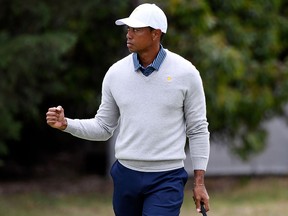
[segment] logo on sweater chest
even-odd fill
[[[167,82],[172,82],[172,76],[170,75],[168,75],[166,79]]]

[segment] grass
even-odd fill
[[[0,184],[0,215],[11,216],[81,216],[113,216],[111,201],[111,195],[112,191],[111,184],[106,181],[92,178],[84,181],[73,181],[57,184],[57,181],[52,184],[47,182],[39,186],[38,183],[25,182],[23,183],[10,183]],[[205,180],[210,197],[210,206],[211,210],[208,213],[209,216],[265,216],[286,215],[288,211],[288,177],[269,178],[265,177],[249,178],[209,178]],[[192,187],[189,183],[186,188],[185,198],[181,212],[181,216],[186,216],[197,215],[192,197]],[[98,182],[96,185],[93,181]]]
[[[32,193],[33,194],[22,194],[12,195],[1,197],[0,202],[0,215],[11,216],[65,216],[93,216],[97,215],[110,216],[114,214],[111,208],[110,198],[97,195],[96,196],[88,195],[63,195],[59,197],[52,195]]]
[[[268,178],[267,177],[247,178],[240,177],[237,179],[209,179],[207,186],[210,197],[210,207],[211,209],[208,213],[209,216],[265,216],[286,215],[288,211],[288,207],[287,203],[288,199],[288,177]],[[192,202],[189,196],[186,195],[181,216],[185,216],[192,215],[191,212],[195,212]]]

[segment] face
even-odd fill
[[[126,36],[127,40],[127,48],[128,48],[130,52],[134,52],[139,53],[144,52],[148,50],[155,44],[155,40],[153,40],[154,36],[155,36],[154,29],[152,29],[149,27],[137,28],[133,28],[128,26],[127,28],[127,32]]]

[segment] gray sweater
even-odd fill
[[[201,78],[198,71],[190,62],[178,55],[166,49],[167,55],[158,71],[155,71],[147,77],[143,75],[140,71],[135,72],[133,63],[132,54],[122,59],[111,66],[105,76],[102,87],[102,99],[101,104],[94,118],[88,119],[73,119],[67,118],[68,125],[65,131],[77,137],[89,140],[93,140],[97,141],[109,139],[113,134],[114,130],[119,126],[119,133],[116,140],[115,147],[115,157],[125,166],[132,169],[146,172],[165,171],[183,167],[184,166],[186,137],[188,137],[192,164],[194,169],[206,170],[209,158],[210,147],[209,138],[208,123],[206,117],[206,108],[205,97]]]

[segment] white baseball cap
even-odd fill
[[[115,24],[118,25],[126,25],[133,28],[150,27],[154,28],[155,29],[159,29],[164,33],[168,32],[167,31],[168,24],[167,23],[167,19],[165,14],[159,7],[154,4],[144,3],[135,8],[133,12],[131,13],[129,17],[121,19],[116,20]]]

